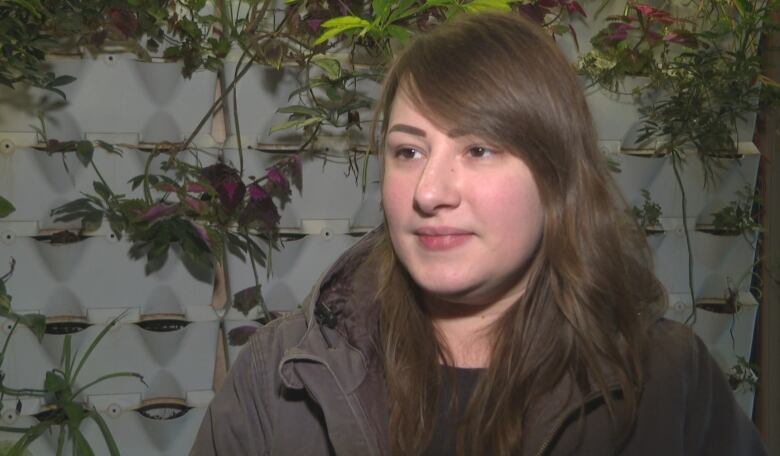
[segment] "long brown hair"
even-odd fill
[[[597,146],[597,137],[580,84],[566,59],[542,29],[515,14],[484,13],[469,14],[414,39],[394,63],[386,77],[377,117],[386,123],[375,123],[375,150],[382,151],[392,102],[400,90],[411,97],[427,117],[516,153],[532,170],[545,210],[543,237],[524,296],[495,323],[492,358],[466,409],[465,422],[459,427],[458,453],[507,455],[520,453],[529,410],[566,377],[584,394],[594,387],[602,391],[618,435],[627,437],[635,417],[643,376],[641,361],[646,323],[666,306],[664,290],[652,272],[652,261],[644,235],[625,216],[625,206]],[[418,297],[419,291],[394,253],[386,232],[371,254],[382,266],[380,332],[390,404],[390,435],[393,454],[416,455],[429,444],[443,377],[438,362],[450,359]],[[605,379],[607,371],[618,379],[623,400],[619,414]]]

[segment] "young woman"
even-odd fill
[[[654,276],[644,235],[626,218],[624,205],[597,148],[597,139],[582,91],[568,63],[546,34],[531,23],[511,14],[468,15],[415,39],[389,70],[378,111],[377,148],[383,163],[383,200],[386,222],[346,252],[316,285],[302,311],[262,327],[242,354],[207,412],[192,453],[230,455],[526,455],[549,454],[745,455],[765,453],[754,427],[738,408],[724,378],[704,346],[688,328],[662,319],[666,293]]]

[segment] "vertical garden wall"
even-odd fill
[[[97,454],[171,455],[187,453],[208,403],[245,339],[261,324],[299,306],[322,271],[364,233],[381,222],[378,162],[367,154],[372,100],[377,95],[383,69],[407,38],[455,16],[484,9],[513,9],[545,24],[578,69],[596,122],[601,148],[630,207],[626,215],[644,227],[656,259],[656,271],[669,292],[668,317],[693,326],[729,377],[740,405],[750,414],[756,377],[749,362],[759,296],[754,270],[758,237],[756,177],[763,156],[753,143],[756,111],[774,102],[774,83],[760,75],[758,45],[761,34],[772,27],[764,2],[701,2],[699,7],[611,2],[604,5],[561,0],[523,4],[501,0],[401,2],[209,2],[192,0],[181,2],[82,2],[77,8],[56,2],[11,1],[3,4],[0,109],[0,293],[3,388],[0,441],[29,443],[29,452],[40,456],[89,444]]]

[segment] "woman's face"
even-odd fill
[[[530,170],[520,158],[506,150],[497,149],[479,138],[467,135],[455,135],[436,126],[418,111],[410,98],[400,90],[392,106],[384,153],[383,204],[390,236],[397,255],[428,299],[455,303],[488,306],[501,302],[511,305],[524,291],[528,267],[534,256],[542,236],[544,217],[539,193]]]

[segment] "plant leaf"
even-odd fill
[[[277,110],[278,113],[299,114],[309,116],[321,116],[322,113],[319,110],[305,106],[299,105],[289,106],[281,108]]]
[[[57,77],[46,85],[46,89],[47,88],[57,87],[69,84],[78,78],[68,75],[62,75]]]
[[[45,375],[44,388],[48,393],[57,394],[62,392],[68,390],[69,384],[67,380],[62,372],[58,370],[50,370]]]
[[[78,375],[89,357],[97,345],[105,336],[109,332],[111,328],[117,324],[120,319],[124,316],[124,312],[112,320],[101,331],[93,340],[81,358],[75,370],[70,378],[74,384]],[[75,364],[75,358],[74,361]]]
[[[71,428],[71,434],[75,445],[78,450],[78,456],[94,456],[94,452],[84,436],[83,435],[80,430]]]
[[[234,294],[234,307],[240,311],[245,315],[247,315],[251,309],[261,304],[263,300],[261,289],[261,285],[255,285],[257,286],[249,287]]]
[[[341,77],[341,66],[338,60],[333,59],[329,58],[319,58],[317,59],[312,59],[312,63],[318,66],[324,70],[327,78],[331,80],[335,80]]]
[[[83,140],[78,142],[76,150],[77,156],[79,160],[85,167],[89,166],[90,162],[92,161],[94,150],[94,146],[91,141]]]
[[[93,187],[97,194],[106,201],[110,200],[112,192],[107,185],[100,181],[93,181]]]
[[[324,120],[324,118],[320,116],[316,116],[305,119],[298,119],[290,121],[275,125],[271,128],[270,133],[272,133],[283,130],[291,128],[299,128],[303,127],[320,122]]]
[[[0,218],[2,218],[6,217],[15,211],[15,207],[6,199],[4,197],[0,196]]]
[[[100,414],[94,411],[90,411],[89,415],[95,422],[98,426],[108,447],[111,456],[119,456],[120,454],[118,446],[107,424]]]
[[[401,43],[406,43],[410,39],[412,35],[410,31],[404,27],[396,25],[389,25],[386,30],[392,37],[396,39]]]
[[[40,341],[43,337],[45,333],[46,325],[46,320],[45,316],[38,314],[27,314],[19,316],[19,322],[23,324],[29,328],[36,336]]]

